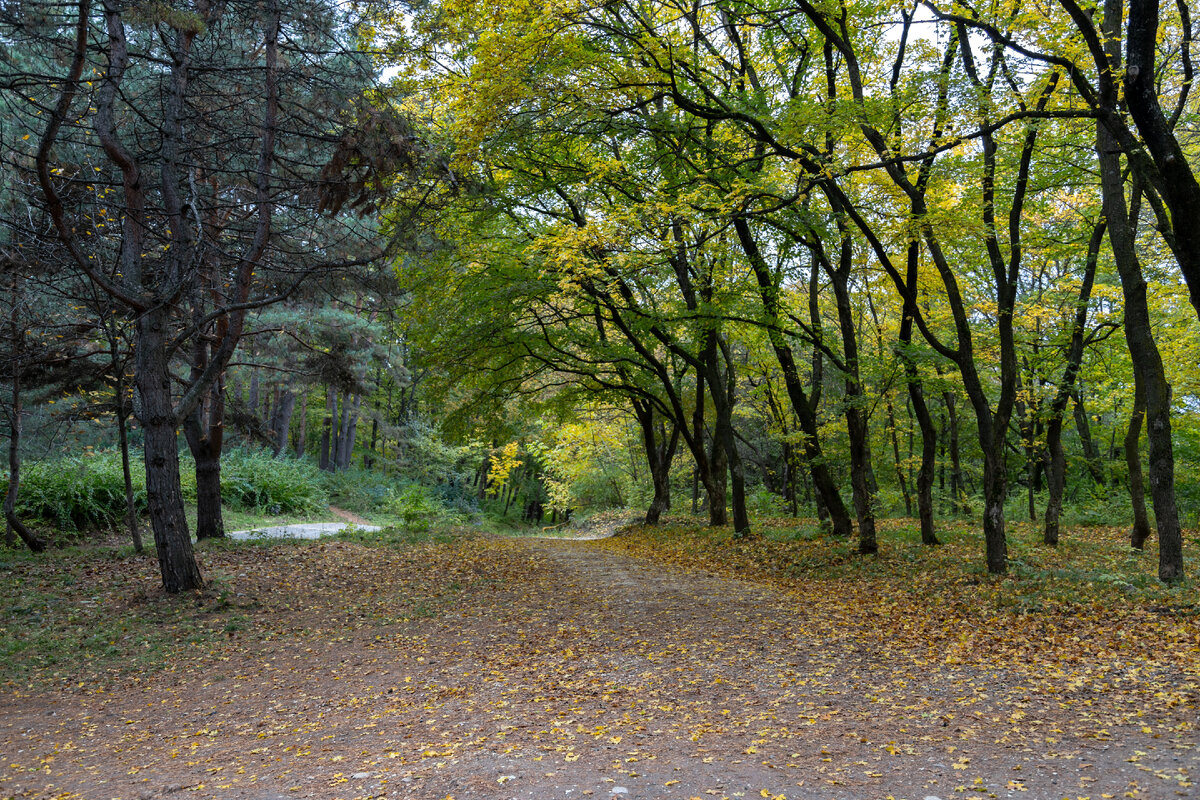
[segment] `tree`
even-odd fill
[[[219,475],[221,376],[239,343],[248,311],[280,299],[312,271],[360,263],[376,256],[362,241],[363,228],[318,221],[317,179],[333,152],[328,133],[347,121],[329,118],[322,104],[369,84],[369,68],[361,58],[325,56],[313,47],[317,40],[336,46],[345,22],[331,7],[302,0],[258,4],[197,2],[182,10],[157,5],[134,11],[105,0],[94,16],[90,0],[81,0],[77,8],[68,74],[57,79],[58,95],[49,110],[35,160],[46,211],[72,264],[104,292],[136,314],[136,411],[144,430],[148,502],[164,586],[170,592],[200,587],[204,583],[193,554],[180,494],[176,432],[183,426],[202,457],[197,460],[205,486],[204,533],[219,534]],[[103,206],[65,204],[63,192],[82,173],[107,182]],[[81,215],[106,216],[111,243],[103,250],[79,235]],[[176,396],[174,357],[188,352],[190,371]],[[68,156],[63,144],[69,137],[84,153]],[[94,111],[74,111],[80,93]],[[110,274],[100,265],[108,257],[120,265]]]

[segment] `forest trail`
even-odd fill
[[[246,631],[214,648],[183,656],[155,674],[38,693],[7,689],[0,703],[0,796],[27,798],[411,798],[790,798],[1167,798],[1193,796],[1192,780],[1200,771],[1193,706],[1157,709],[1147,718],[1125,690],[1105,692],[1075,681],[1069,669],[1034,688],[1019,673],[918,659],[888,631],[898,620],[854,621],[863,610],[768,584],[652,563],[601,542],[509,539],[432,547],[426,554],[382,551],[344,541],[213,553],[207,568],[239,576],[229,589],[252,615]],[[399,602],[387,587],[425,569],[453,582],[437,584],[400,620],[381,614]],[[1112,664],[1109,685],[1140,681],[1137,664]]]
[[[341,521],[360,526],[366,526],[371,525],[370,521],[359,515],[336,506],[330,504],[329,511]]]

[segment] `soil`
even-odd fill
[[[366,525],[371,525],[370,521],[359,515],[336,506],[331,505],[328,510],[341,521],[361,526]]]
[[[426,614],[359,625],[331,619],[325,605],[277,607],[264,599],[259,637],[240,638],[197,670],[174,666],[148,675],[49,693],[10,692],[0,699],[0,798],[222,798],[256,800],[360,798],[471,799],[548,798],[1008,798],[1195,797],[1192,779],[1200,770],[1194,707],[1158,708],[1152,720],[1127,709],[1120,692],[1073,687],[1064,675],[1060,694],[1033,692],[1007,671],[914,661],[812,617],[801,594],[701,571],[673,570],[633,558],[593,541],[509,539],[490,543],[486,561],[456,596]],[[342,542],[323,551],[325,559],[353,556],[357,546]]]

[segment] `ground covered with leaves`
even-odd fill
[[[911,527],[897,523],[883,533],[884,555],[867,560],[786,520],[749,542],[683,524],[629,529],[599,542],[501,538],[465,533],[415,537],[393,532],[300,543],[205,544],[200,551],[210,589],[188,597],[165,597],[156,588],[155,563],[117,549],[75,550],[48,558],[2,557],[0,797],[113,798],[640,798],[1163,798],[1195,796],[1200,765],[1200,622],[1194,585],[1167,589],[1153,582],[1153,553],[1130,554],[1116,530],[1073,530],[1056,552],[1036,547],[1032,530],[1014,533],[1012,575],[993,580],[978,569],[982,547],[972,531],[944,531],[945,547],[921,548]]]

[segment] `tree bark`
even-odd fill
[[[709,526],[720,527],[729,524],[728,501],[729,479],[729,463],[723,440],[718,436],[714,435],[709,438],[709,447],[707,459],[708,471],[708,480],[705,485],[708,498]]]
[[[247,407],[251,414],[256,417],[259,413],[260,397],[260,384],[259,380],[258,369],[252,367],[248,388]]]
[[[325,414],[323,420],[320,446],[319,469],[326,471],[333,471],[333,461],[331,457],[331,452],[333,433],[334,415],[336,411],[336,400],[335,391],[332,386],[326,386],[326,393]]]
[[[905,508],[905,517],[911,517],[913,508],[911,496],[901,455],[897,428],[898,424],[893,403],[889,395],[886,405],[886,409],[888,421],[888,432],[891,443],[897,482],[900,489]]]
[[[195,558],[185,516],[181,491],[176,418],[171,393],[172,382],[167,357],[169,337],[169,308],[159,307],[146,311],[137,321],[137,384],[141,402],[140,420],[143,426],[148,505],[164,589],[169,593],[202,588],[205,583]]]
[[[342,403],[342,416],[338,442],[336,465],[339,470],[349,469],[355,442],[362,398],[361,394],[348,394],[343,396]]]
[[[1097,450],[1091,434],[1089,418],[1080,393],[1077,389],[1073,397],[1073,413],[1076,429],[1085,458],[1087,469],[1093,481],[1100,487],[1106,486],[1108,480],[1104,470],[1102,460]]]
[[[222,512],[221,475],[221,459],[219,454],[213,453],[210,447],[205,446],[192,451],[195,464],[197,499],[197,519],[196,536],[198,540],[213,538],[223,538],[225,534]]]
[[[662,514],[670,508],[670,469],[674,454],[680,437],[678,423],[672,420],[670,436],[667,435],[664,424],[660,421],[656,424],[654,408],[650,403],[635,399],[633,403],[634,411],[640,427],[649,469],[653,485],[654,495],[644,519],[646,525],[658,525]]]
[[[1125,305],[1125,332],[1134,367],[1140,374],[1145,399],[1148,443],[1149,479],[1159,541],[1159,577],[1162,582],[1172,583],[1183,579],[1182,535],[1175,496],[1173,447],[1171,436],[1171,388],[1166,379],[1164,366],[1153,335],[1147,299],[1147,289],[1136,248],[1134,223],[1127,205],[1117,142],[1107,126],[1097,125],[1097,152],[1100,169],[1103,206],[1115,263],[1120,274]],[[1139,76],[1139,69],[1152,69],[1154,41],[1144,42],[1145,31],[1134,30],[1137,13],[1131,4],[1130,39],[1131,60],[1126,78],[1126,90],[1140,96],[1129,100],[1136,120],[1139,114],[1136,105],[1146,103],[1146,92],[1153,89],[1151,72]],[[1106,51],[1113,74],[1120,74],[1120,0],[1105,0]],[[1200,226],[1195,225],[1194,214],[1198,206],[1188,207],[1192,215],[1185,223],[1180,217],[1175,232],[1184,227],[1200,238]],[[1160,143],[1147,135],[1147,142],[1153,151]],[[1115,97],[1105,97],[1105,101],[1115,107]],[[1174,166],[1186,168],[1186,160]],[[1200,291],[1198,282],[1190,289]],[[1133,0],[1141,8],[1143,0]],[[1168,185],[1168,189],[1184,188]]]
[[[821,509],[827,513],[835,536],[848,538],[852,532],[852,524],[848,513],[826,463],[819,439],[819,427],[815,407],[815,393],[811,401],[801,381],[792,350],[780,329],[781,313],[779,289],[751,231],[747,220],[738,216],[734,222],[739,241],[757,280],[759,293],[767,321],[766,331],[783,374],[788,397],[804,435],[804,454],[812,476],[815,492],[819,496],[818,515],[822,520]]]
[[[1140,453],[1140,440],[1145,410],[1145,395],[1135,372],[1135,400],[1124,442],[1125,458],[1128,471],[1129,489],[1133,519],[1130,537],[1131,548],[1142,550],[1151,533],[1150,525],[1145,500],[1145,494]]]
[[[951,465],[951,491],[953,496],[952,507],[956,513],[968,514],[972,513],[967,497],[967,491],[962,468],[960,441],[960,426],[957,410],[957,395],[952,391],[945,391],[942,396],[947,410],[948,422],[948,443]]]
[[[308,407],[309,392],[305,391],[301,402],[300,419],[300,423],[295,435],[295,446],[294,453],[297,458],[302,458],[305,454],[307,442],[308,414],[307,405]]]
[[[1156,73],[1160,8],[1159,0],[1129,0],[1126,34],[1127,69],[1120,71],[1120,25],[1122,0],[1106,0],[1104,7],[1104,29],[1108,40],[1106,47],[1113,75],[1123,75],[1124,90],[1123,98],[1154,165],[1157,175],[1141,167],[1141,159],[1132,162],[1147,186],[1151,177],[1157,177],[1154,185],[1169,210],[1171,236],[1164,237],[1175,257],[1188,288],[1192,306],[1200,314],[1200,186],[1192,170],[1191,163],[1175,134],[1172,121],[1168,118],[1159,101],[1159,83]],[[1156,424],[1153,417],[1156,387],[1147,384],[1147,430],[1153,436]],[[1104,132],[1106,146],[1117,147],[1117,140],[1107,126]],[[1164,568],[1182,578],[1182,565],[1166,567],[1160,563],[1160,571]],[[1150,467],[1152,491],[1155,483],[1155,462],[1152,454]],[[1106,96],[1104,105],[1110,109],[1116,106]],[[1157,477],[1161,480],[1168,478],[1165,473]]]
[[[710,331],[703,358],[708,370],[708,381],[714,405],[715,416],[713,440],[714,470],[721,470],[716,483],[724,485],[724,474],[727,465],[730,481],[734,534],[738,538],[750,536],[750,526],[746,504],[744,464],[737,447],[732,418],[735,405],[735,370],[726,343],[717,331]]]
[[[138,523],[138,518],[134,498],[128,438],[128,421],[129,411],[125,405],[123,380],[118,379],[116,386],[117,398],[116,410],[120,452],[121,452],[126,511],[126,524],[136,553],[140,554],[145,551]]]
[[[220,477],[223,446],[224,400],[224,386],[222,377],[218,376],[205,394],[204,400],[196,405],[183,421],[184,434],[194,461],[197,496],[197,515],[196,538],[200,540],[225,537]],[[192,380],[197,381],[208,365],[208,342],[197,338],[193,352]]]
[[[17,517],[15,510],[20,488],[21,472],[20,446],[22,431],[22,393],[21,382],[22,361],[20,353],[25,331],[18,331],[13,325],[14,345],[9,434],[9,468],[8,485],[3,507],[9,536],[13,530],[33,553],[42,553],[47,546]],[[16,299],[14,298],[13,318],[16,318]]]
[[[290,389],[285,389],[281,393],[279,402],[272,420],[272,431],[275,438],[274,456],[279,457],[287,447],[290,429],[296,403],[296,393]]]
[[[869,437],[868,403],[860,375],[857,337],[848,286],[853,260],[851,241],[843,219],[839,214],[838,225],[842,240],[837,268],[823,259],[834,290],[844,357],[845,414],[850,447],[851,481],[859,535],[858,553],[863,554],[876,554],[878,547],[874,512],[874,478]]]
[[[908,246],[904,309],[899,332],[898,356],[904,366],[909,403],[921,431],[922,443],[921,461],[916,480],[921,541],[926,545],[940,545],[934,526],[932,489],[938,437],[925,399],[918,369],[911,350],[914,319],[916,311],[916,286],[920,254],[918,241],[912,241]],[[957,431],[954,431],[954,446],[957,471]]]

